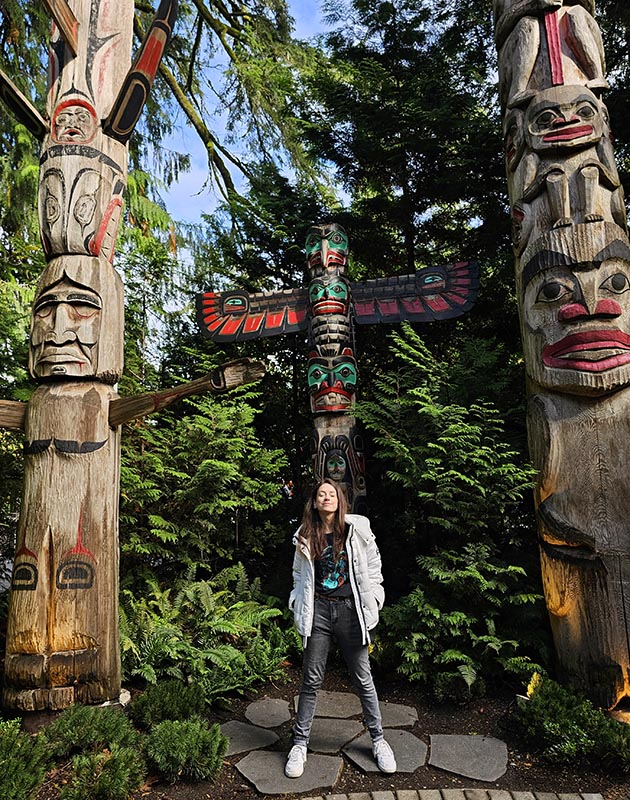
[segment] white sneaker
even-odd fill
[[[294,745],[289,752],[285,768],[285,775],[290,778],[299,778],[303,773],[305,764],[307,760],[307,748],[303,745]]]
[[[397,768],[395,757],[391,747],[385,739],[382,738],[373,742],[372,747],[373,751],[373,755],[380,770],[385,773],[395,773]]]

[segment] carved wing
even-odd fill
[[[125,79],[108,117],[103,124],[103,131],[110,136],[126,145],[136,125],[144,107],[161,60],[171,36],[178,10],[178,0],[162,0],[151,23],[135,60]]]
[[[391,323],[407,320],[414,322],[431,322],[460,316],[468,311],[475,302],[479,283],[477,262],[459,262],[441,266],[423,268],[413,275],[399,276],[351,283],[351,290],[354,303],[355,320],[358,324]]]
[[[242,290],[217,293],[207,291],[197,297],[197,318],[203,334],[214,341],[221,342],[243,341],[256,338],[294,332],[306,328],[307,322],[308,295],[306,288],[251,294]]]

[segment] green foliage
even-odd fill
[[[228,739],[221,732],[218,724],[209,725],[203,720],[195,719],[186,721],[165,721],[156,726],[147,737],[146,752],[150,766],[167,780],[173,782],[179,779],[193,781],[210,780],[215,778],[222,766],[222,760],[228,749]]]
[[[483,694],[487,683],[507,674],[521,678],[529,676],[538,666],[521,653],[520,634],[513,620],[519,618],[520,607],[539,601],[540,596],[524,593],[521,586],[525,571],[521,567],[507,565],[492,557],[488,545],[468,543],[459,551],[442,551],[437,555],[417,558],[420,573],[415,588],[398,602],[383,609],[382,616],[385,627],[375,655],[384,661],[388,659],[398,665],[398,671],[409,679],[430,685],[437,699],[469,697],[473,694]]]
[[[131,703],[130,714],[135,723],[142,728],[147,729],[165,720],[185,720],[196,715],[201,715],[206,705],[204,690],[196,684],[186,685],[175,679],[148,686],[146,691],[136,696]]]
[[[415,531],[422,535],[425,544],[447,547],[472,539],[489,542],[509,539],[524,493],[532,487],[534,471],[523,460],[523,455],[509,445],[500,413],[489,400],[483,399],[464,405],[452,399],[453,394],[468,394],[462,380],[453,386],[452,376],[460,372],[470,383],[471,377],[466,367],[466,352],[451,352],[440,361],[408,324],[403,324],[401,333],[391,333],[394,368],[373,377],[378,391],[377,399],[359,404],[357,411],[379,447],[377,457],[388,463],[387,478],[404,489],[411,506],[409,515],[414,521]],[[473,375],[478,384],[483,381],[482,366]]]
[[[115,747],[137,749],[141,737],[134,729],[129,720],[121,710],[110,707],[101,708],[93,706],[85,706],[77,704],[66,709],[45,729],[43,736],[48,744],[52,755],[57,758],[66,758],[74,753],[96,752]]]
[[[520,700],[514,710],[513,717],[518,730],[530,748],[552,763],[588,766],[609,771],[616,770],[630,773],[630,728],[607,715],[605,711],[597,708],[588,700],[576,695],[549,678],[536,673],[528,686],[528,700]]]
[[[127,800],[135,790],[141,786],[146,776],[146,767],[141,752],[134,748],[113,743],[110,748],[86,754],[76,755],[72,761],[72,775],[68,785],[63,788],[60,794],[60,800]]]
[[[379,446],[378,457],[387,463],[386,476],[404,492],[403,518],[408,524],[405,544],[399,544],[398,555],[407,562],[415,550],[419,574],[412,577],[410,592],[397,603],[384,608],[385,631],[376,654],[411,679],[428,683],[439,698],[483,692],[486,680],[505,674],[530,675],[535,666],[527,656],[523,645],[530,645],[527,621],[539,607],[540,593],[531,586],[524,567],[509,562],[511,542],[521,536],[518,529],[511,530],[525,491],[531,487],[532,471],[507,441],[504,424],[497,409],[486,398],[464,405],[453,399],[469,395],[479,375],[470,372],[465,353],[449,353],[449,362],[438,360],[415,331],[404,325],[401,333],[392,333],[394,367],[376,379],[380,394],[376,400],[362,403],[358,411]]]
[[[20,729],[21,723],[19,719],[0,721],[0,796],[5,800],[31,800],[42,784],[49,764],[49,756],[45,740],[40,736],[31,736]]]
[[[268,678],[280,678],[283,674],[282,665],[291,646],[291,639],[283,635],[273,620],[281,615],[281,611],[266,604],[259,594],[259,581],[249,582],[241,564],[224,570],[210,581],[193,581],[191,577],[163,590],[153,578],[149,580],[143,596],[137,597],[127,590],[123,592],[121,615],[121,642],[124,673],[154,684],[162,677],[173,677],[185,682],[197,683],[203,690],[207,701],[245,688]]]

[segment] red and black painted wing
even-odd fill
[[[178,0],[162,0],[150,25],[144,40],[132,66],[126,77],[110,112],[103,124],[103,131],[109,136],[125,144],[130,138],[144,107],[161,60],[171,36],[178,10]]]
[[[306,288],[251,294],[242,290],[215,293],[209,291],[197,296],[197,318],[203,334],[214,341],[223,342],[245,341],[251,339],[299,331],[307,327],[308,294]]]
[[[479,283],[478,264],[474,262],[460,262],[441,266],[423,268],[413,275],[400,276],[350,283],[354,307],[355,321],[359,324],[392,323],[406,320],[414,322],[430,322],[457,317],[467,312],[475,303]]]

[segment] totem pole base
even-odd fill
[[[96,705],[102,702],[118,703],[120,694],[116,693],[109,699],[104,696],[103,687],[97,684],[85,684],[72,687],[59,687],[17,690],[8,688],[3,691],[3,708],[26,712],[47,710],[54,711],[61,711],[75,704]]]
[[[95,680],[94,667],[97,660],[97,652],[93,650],[54,653],[49,656],[38,654],[7,654],[5,665],[5,679],[11,684],[3,690],[3,707],[22,711],[61,710],[76,703],[91,704],[118,701],[121,689],[118,671],[114,671],[114,677],[105,681]]]

